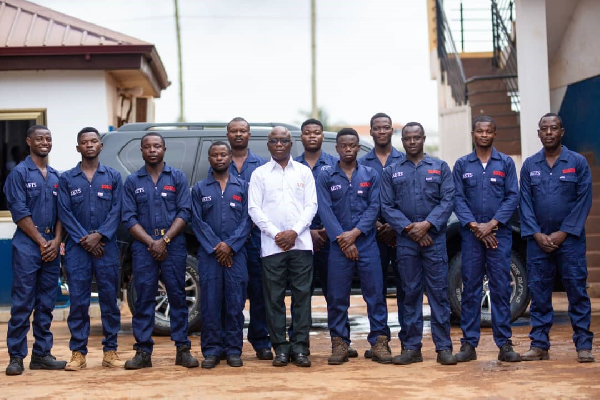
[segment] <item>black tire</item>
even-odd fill
[[[525,312],[529,304],[530,297],[527,280],[526,268],[518,253],[513,250],[511,253],[511,298],[510,302],[511,312],[511,322],[515,321]],[[461,309],[462,280],[461,271],[461,252],[459,251],[452,259],[449,264],[448,285],[448,293],[451,309],[453,316],[453,320],[460,321]],[[489,289],[487,283],[487,276],[484,276],[484,289],[482,295],[481,327],[491,327],[491,304],[489,294]]]
[[[199,276],[197,270],[198,262],[196,256],[188,255],[186,261],[186,299],[188,307],[188,333],[200,331],[201,327],[200,292]],[[163,283],[159,280],[157,299],[157,305],[161,302],[161,306],[155,311],[155,322],[153,334],[159,336],[169,336],[171,332],[170,329],[170,319],[168,313],[168,302]],[[133,284],[133,275],[128,284],[127,293],[127,300],[132,315],[135,314],[135,290]]]

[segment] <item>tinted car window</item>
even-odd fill
[[[184,171],[189,180],[192,178],[199,138],[165,138],[165,142],[167,149],[164,160],[168,165]],[[119,157],[122,163],[130,173],[139,170],[144,164],[140,149],[140,145],[141,139],[131,140],[120,152]]]

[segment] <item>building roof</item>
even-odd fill
[[[96,69],[109,70],[118,82],[127,79],[128,86],[137,85],[144,88],[144,95],[159,97],[162,90],[169,86],[166,71],[154,46],[150,43],[87,22],[24,0],[0,0],[0,70],[79,69]],[[137,84],[129,81],[132,76],[132,70],[138,70],[141,75],[137,77]]]

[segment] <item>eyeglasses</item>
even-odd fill
[[[280,144],[285,145],[291,143],[291,139],[285,138],[272,138],[267,141],[270,144],[275,145],[278,143],[282,143]]]

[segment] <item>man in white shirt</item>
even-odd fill
[[[272,157],[270,161],[256,169],[251,177],[249,189],[248,212],[253,221],[261,231],[261,253],[263,272],[263,287],[269,332],[276,355],[272,365],[280,367],[286,366],[291,356],[297,366],[308,367],[312,364],[307,356],[309,337],[311,305],[312,261],[313,246],[309,228],[317,209],[317,199],[314,178],[309,168],[291,159],[292,138],[290,133],[286,128],[278,126],[273,128],[268,137],[267,147]],[[290,286],[294,300],[293,311],[294,336],[288,341],[286,337],[286,310],[284,301],[286,288]]]

